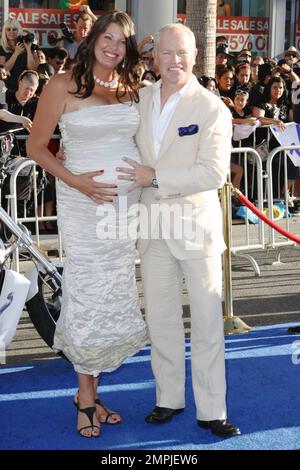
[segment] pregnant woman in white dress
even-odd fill
[[[63,293],[61,314],[56,328],[54,348],[63,351],[73,364],[78,376],[79,390],[75,397],[74,402],[78,410],[78,431],[82,437],[99,437],[101,423],[116,424],[121,422],[121,416],[107,409],[99,400],[97,390],[100,372],[115,370],[125,358],[137,352],[147,341],[147,331],[139,308],[135,277],[135,240],[126,230],[137,222],[137,211],[132,210],[140,197],[140,189],[127,193],[129,182],[118,180],[116,168],[124,163],[122,156],[139,162],[140,158],[133,138],[139,125],[139,115],[136,107],[138,82],[136,72],[138,57],[133,25],[127,14],[122,12],[114,12],[98,19],[79,51],[78,61],[72,72],[54,76],[41,96],[32,132],[28,144],[28,155],[59,179],[57,191],[58,221],[67,258],[63,276]],[[48,141],[58,121],[60,127],[65,151],[65,166],[56,160],[47,149]]]

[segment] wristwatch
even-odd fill
[[[154,175],[151,180],[151,187],[156,188],[158,188],[158,184],[157,180],[156,175]]]

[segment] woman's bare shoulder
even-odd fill
[[[65,72],[67,73],[56,74],[50,79],[49,83],[46,88],[51,87],[49,88],[54,91],[56,90],[58,94],[59,93],[64,93],[73,92],[76,88],[76,86],[72,78],[72,73],[70,72]]]

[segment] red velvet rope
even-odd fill
[[[262,220],[271,227],[289,239],[299,244],[300,244],[300,237],[294,234],[292,234],[277,224],[273,221],[272,221],[254,205],[237,189],[236,188],[232,188],[232,190],[235,196],[247,207]]]

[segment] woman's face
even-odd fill
[[[105,32],[100,35],[99,36],[95,43],[95,53],[96,61],[101,68],[111,70],[115,69],[118,64],[122,62],[126,54],[126,39],[122,30],[116,23],[110,23]]]
[[[156,81],[154,76],[150,73],[146,73],[144,78],[148,81],[152,83],[155,83]]]
[[[6,28],[6,34],[7,40],[8,42],[15,41],[17,41],[16,40],[18,36],[18,31],[19,31],[17,27],[11,25],[7,27]]]
[[[219,85],[220,89],[225,91],[229,91],[232,85],[233,75],[233,73],[231,72],[227,72],[219,78]]]
[[[245,94],[239,93],[235,96],[234,100],[234,104],[235,108],[236,108],[240,110],[244,109],[247,103],[247,96]]]
[[[38,60],[38,62],[39,64],[46,63],[46,57],[43,51],[39,49],[38,49],[36,53]]]
[[[249,83],[250,77],[250,68],[242,68],[238,73],[236,76],[237,80],[239,85],[244,85]]]
[[[284,87],[282,83],[280,82],[276,82],[272,84],[270,91],[271,100],[277,100],[281,98],[282,96],[284,91]]]
[[[216,89],[216,85],[214,80],[210,80],[208,83],[206,88],[213,93],[215,93]]]

